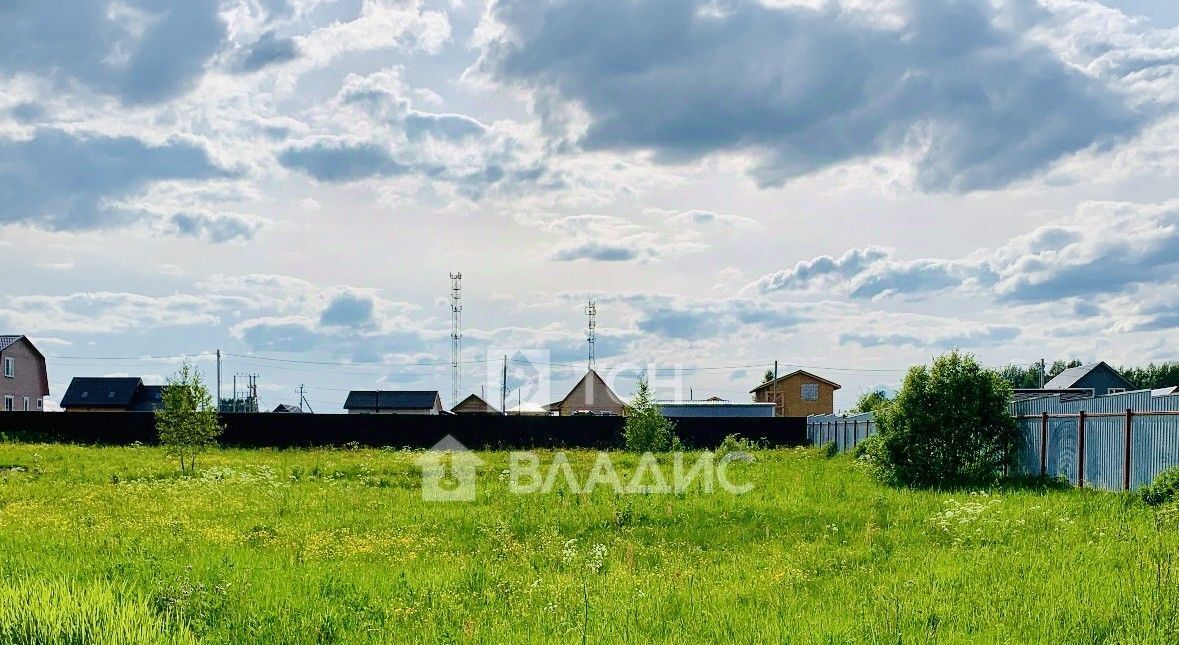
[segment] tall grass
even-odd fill
[[[753,463],[730,466],[734,479],[754,483],[753,492],[740,496],[696,490],[670,496],[630,496],[599,489],[591,494],[510,495],[505,453],[482,453],[477,502],[422,502],[414,454],[396,451],[224,451],[209,453],[196,477],[179,476],[159,449],[0,444],[0,642],[42,643],[601,642],[1003,642],[1177,643],[1179,533],[1171,506],[1152,510],[1130,495],[1030,487],[942,492],[895,489],[877,485],[844,456],[826,460],[815,450],[761,451]],[[582,480],[590,472],[596,453],[574,452],[569,457]],[[636,457],[618,454],[624,470],[637,466]]]

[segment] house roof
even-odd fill
[[[24,337],[23,335],[0,335],[0,351],[2,351],[10,346]]]
[[[762,384],[749,391],[752,393],[760,391],[791,378],[801,375],[805,376],[830,386],[834,389],[841,389],[841,385],[803,370],[797,370]]]
[[[160,385],[140,385],[137,389],[135,394],[129,407],[129,411],[138,412],[152,412],[162,405],[162,398],[164,386]]]
[[[74,377],[60,402],[61,408],[78,407],[108,407],[127,408],[131,407],[142,384],[142,379],[135,377]]]
[[[576,394],[585,394],[588,389],[595,393],[605,392],[605,400],[600,402],[596,401],[592,404],[593,409],[599,409],[606,407],[625,407],[625,403],[614,393],[608,385],[595,370],[590,369],[567,394],[563,399],[547,406],[547,410],[558,410]],[[600,404],[607,403],[605,407]]]
[[[451,411],[456,413],[463,412],[482,412],[499,413],[497,409],[481,397],[475,394],[471,394],[453,407]]]
[[[351,391],[348,396],[344,405],[345,409],[433,409],[439,399],[439,391],[385,391]]]
[[[294,405],[288,404],[279,404],[273,411],[273,413],[303,413],[304,411],[299,407]]]
[[[1043,389],[1066,389],[1075,387],[1077,383],[1094,371],[1102,368],[1115,375],[1124,382],[1127,389],[1134,389],[1134,386],[1131,384],[1115,370],[1103,361],[1097,363],[1089,364],[1066,369],[1045,384]]]

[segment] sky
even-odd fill
[[[0,6],[0,255],[5,258],[0,333],[28,334],[47,357],[53,402],[75,376],[133,375],[158,384],[189,359],[213,382],[216,350],[222,351],[223,394],[230,396],[234,374],[257,373],[262,406],[297,402],[300,384],[315,412],[338,412],[349,389],[436,389],[451,404],[450,272],[462,272],[463,344],[460,397],[481,392],[498,405],[502,356],[511,354],[509,386],[518,401],[558,400],[586,369],[586,300],[597,301],[596,362],[624,397],[644,369],[661,397],[746,400],[766,369],[806,369],[843,385],[835,404],[846,409],[864,390],[897,387],[908,367],[958,347],[992,367],[1061,358],[1129,364],[1179,359],[1173,337],[1179,313],[1179,4],[1168,0],[135,0],[39,0]]]

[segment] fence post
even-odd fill
[[[853,421],[853,449],[858,443],[858,420]]]
[[[1078,412],[1078,466],[1077,470],[1078,476],[1078,487],[1084,488],[1085,444],[1085,423],[1086,415],[1084,411]]]
[[[1041,420],[1041,442],[1040,459],[1041,465],[1040,472],[1042,477],[1047,476],[1047,455],[1048,433],[1048,412],[1043,412]]]
[[[1132,431],[1133,409],[1127,409],[1125,418],[1124,475],[1124,490],[1129,491],[1131,486],[1131,471]]]

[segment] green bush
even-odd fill
[[[1141,489],[1140,494],[1144,502],[1153,506],[1165,504],[1174,500],[1179,494],[1179,466],[1174,466],[1161,471],[1150,484]]]
[[[739,434],[731,434],[726,436],[715,452],[716,457],[720,458],[733,453],[752,453],[764,447],[759,442],[743,437]]]
[[[682,445],[675,433],[675,423],[664,417],[655,402],[646,377],[642,375],[638,381],[636,393],[628,409],[623,434],[625,447],[628,451],[639,452],[664,452],[681,449]]]
[[[936,358],[931,367],[915,366],[910,369],[894,401],[877,412],[878,440],[865,443],[864,454],[876,466],[875,471],[892,483],[913,486],[934,486],[985,483],[997,478],[1013,452],[1018,433],[1016,423],[1009,413],[1010,385],[996,372],[983,368],[973,356],[955,350]]]
[[[838,447],[835,441],[829,441],[822,444],[819,448],[820,454],[829,459],[835,457],[838,453]]]

